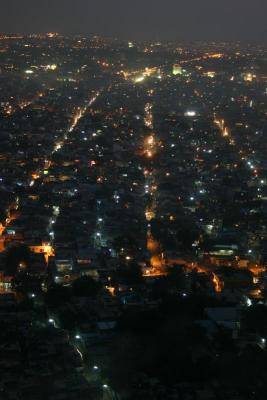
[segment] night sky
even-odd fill
[[[186,40],[233,40],[267,42],[267,26],[266,22],[267,0],[123,0],[1,0],[0,23],[0,32],[5,33],[17,32],[24,33],[55,31],[68,34],[73,34],[77,33],[88,34],[94,33],[106,36],[114,36],[125,39]]]

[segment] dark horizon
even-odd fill
[[[121,0],[110,2],[103,0],[89,4],[86,0],[65,0],[49,1],[39,4],[32,0],[27,0],[26,3],[16,0],[12,0],[2,6],[0,19],[1,31],[5,33],[18,33],[25,34],[55,31],[65,35],[89,35],[94,34],[107,37],[114,37],[125,40],[198,41],[224,41],[257,42],[262,43],[267,41],[267,27],[265,21],[265,16],[267,12],[267,3],[262,0],[255,0],[253,3],[247,0],[240,0],[220,2],[215,3],[211,0],[204,0],[200,2],[196,0],[181,1],[167,0],[163,3],[158,0],[147,0],[143,2],[139,0],[127,5]]]

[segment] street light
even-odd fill
[[[247,298],[246,300],[246,304],[248,307],[252,306],[252,302],[250,298]]]

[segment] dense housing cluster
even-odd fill
[[[0,346],[1,362],[0,391],[6,400],[69,399],[129,399],[230,400],[263,399],[267,385],[266,363],[267,317],[266,299],[267,233],[267,164],[266,154],[267,108],[267,53],[264,47],[232,45],[224,43],[128,43],[100,38],[64,37],[50,32],[49,35],[0,36],[0,311],[1,321]]]

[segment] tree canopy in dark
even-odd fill
[[[30,258],[30,252],[29,248],[25,245],[21,244],[8,248],[5,259],[5,273],[8,275],[15,276],[18,271],[19,267],[20,264],[23,263],[27,264],[29,262]]]
[[[73,282],[72,288],[72,292],[74,296],[83,297],[92,297],[96,296],[99,292],[101,288],[101,284],[89,276],[84,276],[80,278],[79,278]]]

